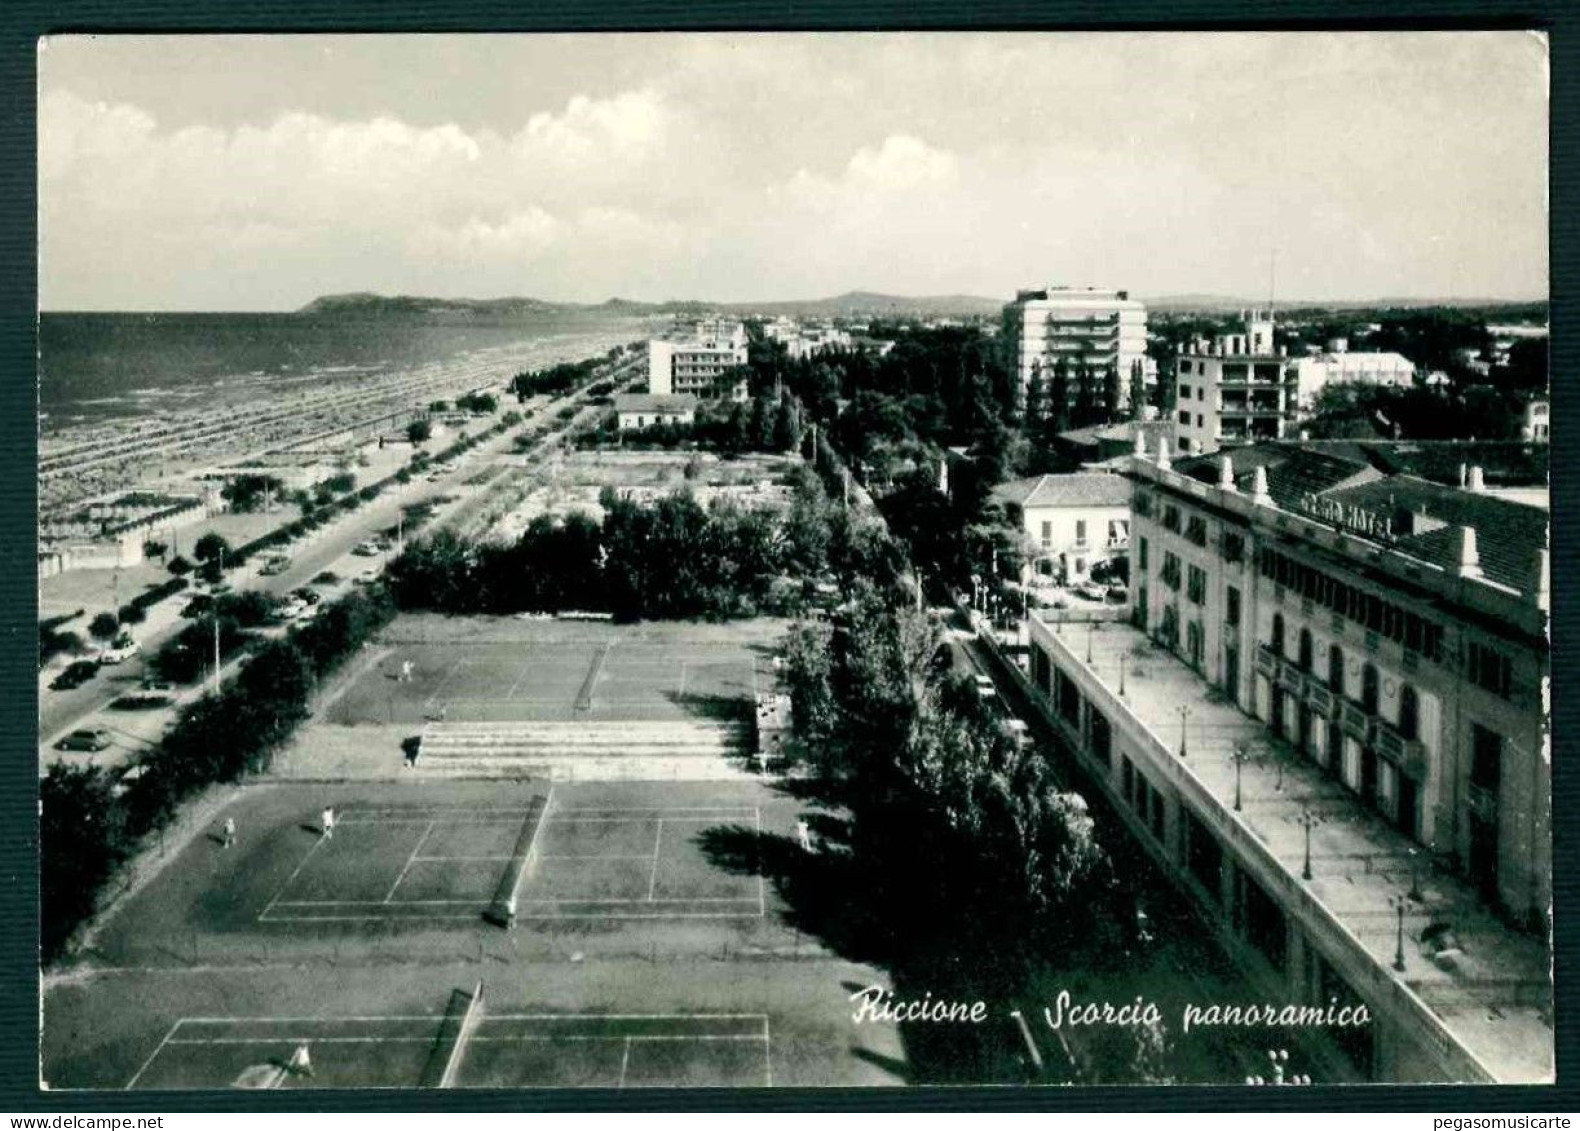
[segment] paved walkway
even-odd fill
[[[1208,686],[1198,674],[1126,623],[1087,627],[1064,626],[1061,637],[1074,657],[1116,693],[1124,660],[1124,704],[1168,748],[1179,751],[1184,706],[1185,767],[1227,811],[1235,810],[1236,778],[1234,751],[1242,743],[1252,756],[1240,768],[1238,820],[1369,953],[1381,971],[1391,972],[1396,955],[1398,921],[1394,901],[1418,882],[1420,901],[1407,899],[1403,973],[1396,975],[1440,1017],[1449,1030],[1501,1079],[1531,1081],[1552,1077],[1554,1032],[1551,1021],[1550,955],[1540,940],[1509,927],[1493,916],[1466,882],[1412,852],[1414,843],[1368,810],[1345,786],[1231,703],[1208,699]],[[1421,930],[1432,923],[1449,923],[1463,953],[1434,960],[1420,945]],[[1311,881],[1300,881],[1305,861],[1305,812],[1319,819],[1311,832]]]

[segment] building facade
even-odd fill
[[[1126,554],[1130,543],[1130,488],[1125,478],[1107,473],[1081,473],[1060,475],[1046,475],[1000,484],[990,496],[1004,507],[1010,518],[1024,531],[1031,573],[1070,585],[1087,580],[1093,565]]]
[[[1272,316],[1251,312],[1237,329],[1212,339],[1192,342],[1176,360],[1174,413],[1178,451],[1185,453],[1213,452],[1222,446],[1283,438],[1293,433],[1298,411],[1296,376],[1281,352],[1274,347]]]
[[[723,319],[705,319],[650,340],[648,344],[649,366],[648,392],[654,396],[689,395],[705,398],[747,399],[747,384],[744,378],[722,385],[726,375],[747,362],[747,335],[742,323]]]
[[[1289,445],[1263,445],[1212,458],[1172,459],[1166,448],[1132,460],[1131,619],[1080,641],[1033,620],[1031,669],[1063,731],[1146,844],[1230,939],[1296,1002],[1361,1001],[1376,1020],[1368,1031],[1336,1035],[1362,1076],[1377,1080],[1550,1080],[1553,1019],[1547,934],[1552,893],[1550,754],[1547,715],[1549,585],[1546,512],[1491,496],[1473,467],[1462,490]]]
[[[1116,380],[1119,408],[1128,407],[1135,375],[1147,373],[1147,314],[1145,304],[1130,298],[1127,291],[1068,287],[1047,287],[1017,292],[1016,300],[1003,308],[1000,340],[1017,377],[1023,401],[1034,380],[1050,381],[1062,366],[1070,382],[1070,396],[1073,403],[1077,378],[1082,376],[1096,386],[1092,393],[1093,403],[1101,403],[1103,390]]]
[[[1415,383],[1415,366],[1410,360],[1395,352],[1357,352],[1342,349],[1293,361],[1300,407],[1308,409],[1322,389],[1330,385],[1364,384],[1408,388]]]
[[[619,429],[625,431],[664,424],[687,425],[694,423],[699,399],[690,395],[621,394],[614,397],[614,408]]]

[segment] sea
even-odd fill
[[[302,313],[42,313],[39,320],[39,410],[44,433],[224,402],[231,403],[301,390],[323,380],[385,375],[463,356],[564,339],[569,357],[581,335],[592,345],[609,340],[611,333],[629,325],[632,341],[644,335],[636,321],[588,315],[493,321],[460,321]]]

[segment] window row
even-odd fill
[[[1376,594],[1348,584],[1313,567],[1265,547],[1260,553],[1260,570],[1263,576],[1307,599],[1315,602],[1371,631],[1395,641],[1435,662],[1441,662],[1444,650],[1444,631],[1441,626]]]

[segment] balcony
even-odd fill
[[[1406,738],[1392,726],[1378,719],[1375,723],[1375,748],[1379,754],[1392,763],[1406,776],[1419,781],[1425,779],[1426,773],[1424,746],[1420,741]]]
[[[1270,679],[1276,678],[1281,663],[1281,659],[1278,654],[1269,644],[1258,644],[1256,658],[1256,668],[1259,673],[1265,675]]]
[[[1344,732],[1364,744],[1369,740],[1373,721],[1371,713],[1361,704],[1347,700],[1342,703],[1340,718],[1340,723]]]
[[[1332,691],[1315,680],[1308,680],[1305,692],[1305,701],[1318,715],[1324,718],[1331,717],[1334,701],[1334,697]]]
[[[1302,693],[1306,674],[1293,665],[1286,664],[1281,667],[1278,678],[1278,686],[1288,692],[1297,697]]]

